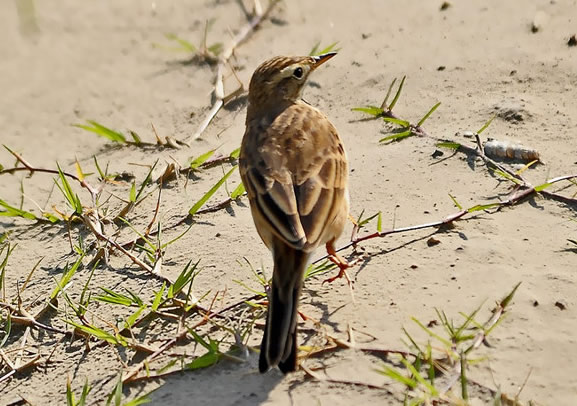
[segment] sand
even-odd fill
[[[245,88],[257,64],[276,54],[307,54],[318,41],[323,45],[338,41],[339,54],[315,74],[303,97],[328,115],[344,139],[350,161],[351,215],[382,213],[383,229],[433,222],[458,211],[449,194],[465,208],[506,199],[513,185],[488,172],[482,161],[460,153],[433,157],[439,138],[474,146],[461,132],[477,130],[494,115],[498,115],[481,137],[515,141],[539,151],[543,164],[522,172],[525,179],[535,186],[550,178],[577,173],[577,47],[568,46],[569,37],[577,33],[577,1],[455,1],[444,11],[438,1],[294,1],[279,3],[250,38],[235,50],[231,63]],[[168,48],[176,45],[165,37],[168,32],[200,45],[207,20],[214,19],[206,42],[228,44],[252,11],[252,2],[204,0],[169,2],[132,1],[83,2],[64,0],[26,3],[35,5],[35,18],[19,17],[15,1],[0,2],[0,141],[39,168],[74,170],[76,158],[85,172],[96,172],[93,157],[111,172],[132,174],[138,186],[155,160],[154,180],[170,163],[187,161],[213,148],[226,155],[238,147],[244,130],[245,98],[239,98],[223,108],[198,140],[191,139],[210,108],[216,66]],[[491,403],[491,389],[514,397],[526,381],[518,399],[549,405],[573,405],[577,400],[575,267],[577,231],[575,200],[561,201],[534,195],[514,206],[473,216],[434,236],[440,243],[430,246],[426,242],[435,229],[405,232],[363,242],[361,264],[349,270],[354,282],[354,302],[344,280],[322,285],[323,276],[306,282],[301,310],[314,321],[302,321],[301,343],[325,345],[324,333],[346,341],[354,328],[356,343],[382,349],[408,350],[402,328],[406,327],[421,344],[429,338],[411,319],[438,321],[437,308],[455,320],[481,306],[478,321],[486,321],[496,302],[522,282],[505,317],[471,358],[481,359],[469,369],[471,404]],[[349,348],[304,359],[303,365],[335,380],[354,380],[362,385],[315,380],[302,371],[284,377],[276,370],[260,376],[254,351],[241,363],[225,360],[211,367],[125,385],[127,400],[151,391],[152,404],[252,405],[257,404],[402,404],[403,388],[375,371],[385,363],[373,354]],[[270,275],[271,258],[254,229],[245,198],[225,209],[196,217],[190,231],[166,249],[161,274],[173,281],[188,262],[201,260],[193,291],[207,308],[217,291],[216,310],[252,295],[237,280],[259,289],[243,258]],[[143,356],[113,345],[89,344],[33,327],[26,337],[25,360],[40,353],[42,363],[0,383],[0,404],[64,404],[67,375],[78,395],[86,379],[93,388],[88,404],[102,404],[114,387],[119,371],[128,372]],[[67,264],[78,257],[71,251],[66,223],[37,225],[32,221],[0,216],[0,235],[10,231],[9,242],[17,245],[9,259],[5,275],[6,302],[11,302],[36,263],[43,258],[21,297],[31,313],[43,306]],[[406,75],[406,85],[394,110],[396,115],[416,123],[437,101],[442,103],[423,126],[430,137],[411,137],[395,143],[378,143],[392,129],[381,120],[369,120],[351,107],[380,104],[392,80]],[[24,190],[23,209],[39,213],[33,202],[71,214],[49,173],[0,175],[0,199],[18,207]],[[180,218],[224,174],[218,165],[171,181],[163,189],[158,219],[167,227]],[[102,287],[120,291],[126,287],[149,300],[163,283],[118,253],[95,271],[88,289],[96,296]],[[149,142],[155,142],[151,122],[159,135],[191,143],[180,148],[119,146],[71,125],[93,120],[127,134],[130,129]],[[85,237],[88,254],[67,292],[76,303],[89,276],[94,238],[81,223],[71,225],[73,243]],[[121,307],[93,301],[87,319],[110,331],[131,313]],[[136,229],[143,230],[153,218],[158,190],[153,184],[144,190],[152,195],[127,216]],[[138,335],[153,349],[175,335],[175,323],[166,320],[151,324]],[[105,185],[101,207],[117,214],[128,195],[131,181]],[[70,330],[63,320],[74,316],[61,297],[58,308],[40,320],[48,325]],[[15,324],[3,350],[13,362],[27,330]],[[187,363],[205,350],[188,342],[169,350],[159,364],[170,362],[169,354],[184,354]],[[239,87],[235,77],[226,70],[225,94]],[[73,187],[87,207],[91,205],[89,194],[73,181]],[[16,159],[2,148],[0,162],[7,169]],[[256,348],[263,330],[255,326],[248,344]],[[186,224],[165,231],[166,241],[184,232]],[[118,242],[136,237],[128,227],[122,227]],[[338,246],[346,245],[353,227],[350,223]],[[208,204],[227,198],[221,188]],[[575,185],[559,192],[570,198],[575,195]],[[239,183],[237,172],[229,180],[230,191]],[[86,178],[97,185],[97,173]],[[3,362],[2,377],[11,371]],[[108,224],[110,236],[118,228]],[[375,220],[366,229],[375,232]],[[200,320],[191,316],[189,327]]]

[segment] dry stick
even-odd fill
[[[544,190],[540,192],[543,196],[548,198],[552,200],[554,200],[570,205],[577,205],[577,199],[564,196],[554,192],[549,192]]]
[[[358,237],[354,239],[349,243],[344,246],[337,249],[337,253],[350,247],[356,247],[358,243],[379,237],[384,237],[388,235],[427,228],[440,227],[447,225],[455,221],[462,220],[462,217],[469,213],[469,210],[463,210],[450,215],[439,221],[412,226],[405,227],[378,232],[362,237]],[[496,207],[510,206],[514,205],[532,195],[542,193],[551,196],[551,195],[558,196],[548,192],[534,190],[536,188],[525,181],[525,185],[520,185],[510,194],[506,200],[495,203]],[[560,176],[546,181],[545,183],[552,184],[560,181],[577,178],[577,174],[571,175]],[[328,258],[328,254],[312,262],[317,263]],[[571,199],[572,203],[576,199]]]
[[[510,170],[484,154],[484,150],[481,143],[479,134],[475,134],[477,146],[477,148],[473,148],[460,144],[458,150],[481,158],[485,162],[487,166],[491,166],[500,170],[519,180],[525,185],[530,186],[530,184],[518,174]],[[436,139],[438,141],[445,141],[445,140],[429,135],[422,127],[413,124],[409,124],[409,128],[414,134]],[[383,112],[382,116],[402,120],[400,117],[395,114],[392,110],[388,109]]]
[[[522,182],[526,186],[531,186],[522,176],[517,173],[512,171],[485,155],[484,150],[482,146],[479,134],[475,134],[476,141],[477,145],[477,149],[473,149],[469,147],[465,147],[464,149],[471,150],[475,152],[477,156],[481,157],[487,166],[492,166],[506,173]],[[461,144],[460,148],[463,146]]]
[[[58,175],[60,172],[57,170],[41,168],[37,168],[29,163],[22,157],[17,153],[13,151],[4,145],[4,146],[24,167],[16,167],[12,168],[4,169],[0,171],[0,175],[8,173],[12,174],[18,171],[27,171],[32,174],[35,172],[55,174]],[[94,188],[85,181],[73,174],[64,171],[61,173],[65,176],[75,180],[80,183],[80,185],[88,190],[92,196],[96,196],[98,194],[98,190]]]
[[[44,330],[56,333],[67,334],[66,331],[46,325],[38,321],[49,309],[56,307],[57,301],[57,297],[47,302],[43,308],[34,315],[32,315],[20,306],[16,307],[6,303],[0,302],[0,307],[7,309],[12,314],[17,314],[17,316],[11,316],[11,321],[17,324],[28,326],[33,325]]]
[[[161,197],[162,187],[159,187],[159,189],[157,201],[153,217],[146,228],[144,234],[147,238],[150,234],[150,232],[157,218],[159,212],[161,201]]]
[[[101,241],[105,241],[112,246],[120,251],[125,255],[135,264],[144,270],[154,275],[158,278],[168,283],[172,283],[168,278],[159,274],[153,272],[153,269],[147,264],[143,262],[124,248],[118,243],[111,239],[98,229],[99,227],[93,223],[89,216],[83,216],[82,218],[85,223],[96,237]]]
[[[30,333],[30,328],[31,327],[27,326],[24,333],[20,347],[17,353],[15,362],[14,363],[16,369],[18,369],[21,364],[22,358],[24,353],[24,349]]]
[[[236,47],[249,38],[259,24],[268,17],[274,6],[280,0],[271,0],[267,8],[263,11],[259,1],[255,0],[255,15],[239,32],[231,41],[228,46],[219,57],[214,88],[214,93],[215,101],[211,109],[193,136],[193,139],[198,139],[205,130],[224,104],[225,100],[229,99],[230,95],[224,96],[224,71],[226,66]],[[236,90],[232,94],[240,93],[243,89],[242,85]]]
[[[41,357],[39,353],[36,357],[19,366],[18,368],[15,368],[9,360],[4,354],[2,350],[0,350],[0,356],[8,365],[11,369],[11,371],[0,378],[0,383],[2,383],[13,375],[30,367],[34,366],[38,364],[38,361]]]

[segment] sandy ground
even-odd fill
[[[489,175],[482,162],[459,154],[443,161],[432,157],[437,140],[418,136],[384,146],[378,142],[390,129],[380,120],[366,120],[351,107],[380,104],[393,78],[408,77],[395,113],[415,122],[438,100],[443,103],[424,125],[430,136],[471,143],[455,132],[478,129],[496,113],[500,113],[482,136],[520,142],[540,151],[544,164],[522,173],[534,185],[549,178],[577,173],[577,48],[566,45],[570,36],[577,33],[577,1],[456,1],[443,12],[439,1],[292,1],[281,2],[248,41],[239,47],[231,61],[244,85],[260,61],[278,54],[307,54],[315,43],[338,42],[339,54],[314,75],[304,97],[328,115],[345,141],[351,164],[351,214],[382,212],[384,229],[433,222],[457,211],[449,194],[466,207],[498,201],[510,192],[510,184]],[[171,32],[198,45],[207,19],[215,19],[207,43],[226,42],[248,21],[240,2],[230,0],[86,2],[67,0],[35,2],[35,21],[19,18],[15,1],[0,1],[0,140],[37,167],[73,170],[76,157],[86,172],[95,172],[93,155],[112,172],[129,172],[140,182],[157,159],[156,179],[170,162],[182,163],[217,146],[224,155],[238,147],[244,130],[245,103],[242,98],[223,109],[201,138],[180,149],[120,147],[70,124],[94,120],[119,131],[131,130],[153,143],[152,122],[160,136],[189,139],[209,110],[215,67],[156,45],[174,46],[164,35]],[[354,302],[344,281],[322,286],[320,278],[309,281],[303,294],[302,311],[321,323],[303,322],[302,342],[320,344],[323,331],[346,341],[349,327],[355,328],[357,341],[377,348],[405,350],[403,325],[423,344],[428,339],[410,317],[427,322],[438,318],[434,308],[443,309],[453,318],[483,305],[479,320],[486,320],[494,302],[522,281],[509,313],[473,357],[482,360],[469,370],[471,380],[514,397],[530,373],[519,399],[549,405],[574,405],[577,401],[577,349],[576,255],[567,239],[577,239],[576,205],[534,196],[519,205],[456,224],[456,229],[434,235],[440,244],[427,246],[432,228],[363,242],[366,255],[363,264],[352,269]],[[395,384],[379,390],[367,386],[315,381],[301,371],[283,378],[276,370],[261,376],[256,369],[256,356],[253,352],[246,363],[223,362],[208,368],[125,386],[129,399],[151,391],[152,404],[250,405],[255,404],[402,404],[402,388]],[[201,260],[202,271],[192,287],[197,296],[212,292],[203,303],[207,308],[214,293],[226,291],[214,306],[219,309],[251,295],[235,279],[258,289],[242,259],[271,271],[271,258],[255,232],[245,199],[225,210],[200,216],[186,235],[166,249],[162,273],[173,281],[189,260]],[[118,371],[127,371],[141,359],[129,351],[95,344],[87,353],[84,341],[32,328],[25,348],[51,362],[19,373],[0,384],[0,404],[65,404],[66,376],[78,394],[86,378],[94,388],[88,403],[101,404],[114,386]],[[18,244],[9,260],[5,276],[6,301],[10,301],[39,259],[44,258],[21,297],[25,305],[41,308],[68,261],[73,261],[65,225],[30,226],[30,221],[5,217],[0,220],[0,235],[11,230],[10,241]],[[331,378],[380,385],[390,382],[374,370],[384,364],[377,356],[344,349],[303,361],[307,367],[322,367]],[[163,191],[159,217],[167,225],[180,217],[223,175],[219,166],[172,182]],[[35,211],[33,201],[70,212],[53,187],[53,176],[36,172],[32,178],[20,174],[0,176],[0,198],[17,206],[24,188],[24,209]],[[101,287],[130,289],[149,299],[162,284],[119,254],[95,272],[88,288],[96,295]],[[143,230],[153,216],[157,191],[150,185],[151,196],[128,217],[135,227]],[[114,322],[128,315],[117,307],[94,301],[90,320]],[[175,332],[160,321],[142,332],[147,344],[157,348]],[[4,349],[13,361],[26,330],[15,325]],[[69,294],[76,301],[90,273],[88,266],[77,273]],[[129,183],[108,185],[104,194],[128,195]],[[170,351],[192,358],[203,350],[185,344]],[[60,311],[41,320],[50,325],[67,328]],[[488,393],[472,388],[475,405],[491,402]],[[15,159],[3,148],[0,163],[11,168]],[[238,87],[234,77],[226,74],[226,93]],[[183,226],[167,231],[164,238],[171,239],[187,229]],[[124,204],[112,197],[106,205],[117,212]],[[249,343],[257,346],[262,330],[255,328]],[[135,234],[125,227],[118,239],[132,238]],[[77,224],[70,233],[75,239],[84,232]],[[74,184],[83,201],[90,202],[87,193]],[[240,180],[235,172],[228,186],[233,189]],[[227,197],[221,189],[211,203]],[[347,244],[351,224],[339,244]],[[531,32],[531,22],[536,21],[540,30]],[[518,119],[502,118],[512,110]],[[2,376],[11,370],[3,363]],[[576,189],[563,191],[569,198]]]

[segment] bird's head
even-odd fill
[[[266,106],[277,106],[296,101],[301,97],[302,90],[310,74],[321,65],[337,54],[333,52],[317,56],[290,57],[282,56],[277,56],[266,61],[259,66],[254,73],[251,79],[249,87],[249,103],[252,105],[257,105],[261,108],[266,108]]]

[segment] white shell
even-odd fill
[[[538,151],[519,144],[506,141],[491,140],[486,142],[484,146],[484,152],[486,156],[503,160],[530,162],[535,160],[540,161],[540,156]]]

